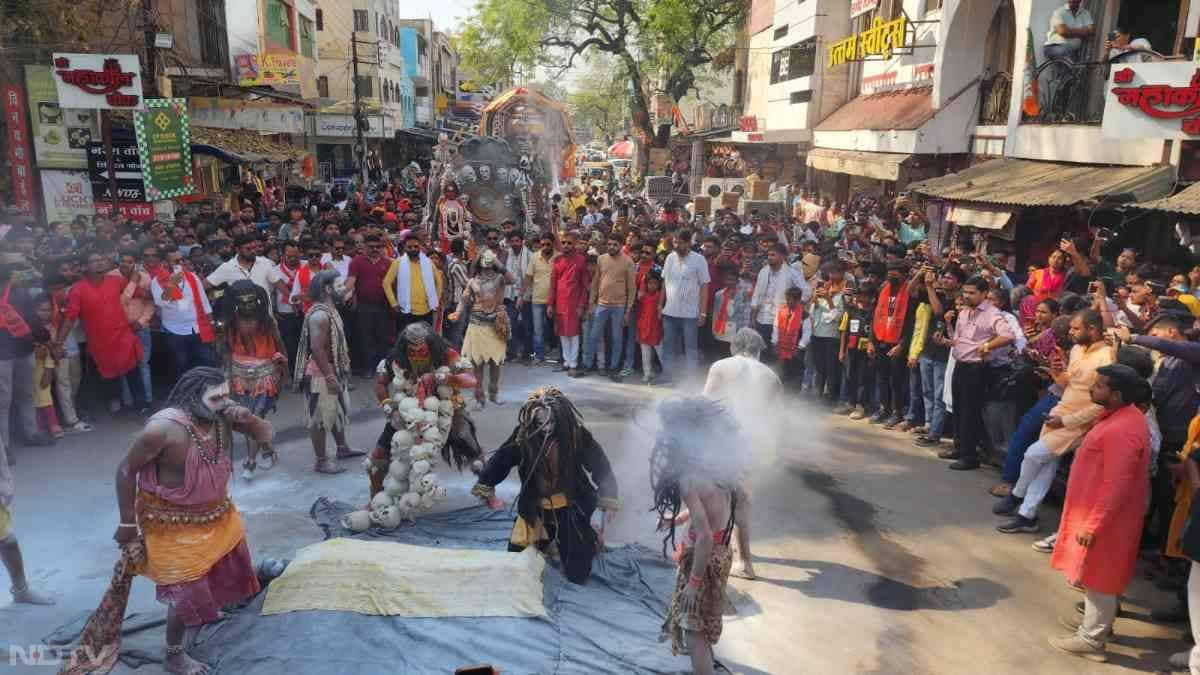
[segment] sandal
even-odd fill
[[[260,453],[262,469],[267,470],[271,468],[275,465],[278,458],[277,452],[272,448],[264,448]]]
[[[1011,493],[1012,487],[1010,484],[1002,482],[994,486],[989,490],[989,494],[995,497],[1008,497]]]
[[[313,469],[318,473],[329,474],[331,475],[343,473],[346,469],[340,466],[333,460],[327,457],[317,459]]]
[[[357,450],[347,447],[338,447],[336,454],[336,459],[346,459],[360,457],[366,455],[366,451]]]

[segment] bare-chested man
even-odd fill
[[[15,603],[46,605],[54,604],[53,600],[31,589],[26,578],[22,554],[16,536],[12,533],[11,517],[9,509],[14,495],[14,482],[7,458],[6,439],[0,438],[0,558],[9,575],[12,584],[10,591]]]
[[[247,545],[243,522],[227,491],[233,465],[228,450],[233,431],[241,432],[260,444],[272,441],[273,427],[244,407],[233,404],[225,374],[216,368],[198,367],[186,372],[169,395],[165,408],[152,416],[117,469],[116,489],[121,521],[113,538],[123,547],[141,537],[145,547],[145,558],[137,572],[157,582],[157,598],[168,605],[165,667],[171,673],[194,675],[208,672],[208,666],[192,659],[184,650],[184,631],[216,620],[222,607],[245,600],[260,590]]]
[[[473,275],[463,293],[457,310],[447,318],[454,323],[469,308],[469,322],[463,343],[462,355],[473,363],[476,382],[475,397],[480,406],[484,405],[483,385],[485,365],[489,366],[488,398],[495,404],[500,405],[499,392],[501,368],[507,354],[507,341],[511,331],[507,311],[503,303],[506,286],[516,282],[515,278],[505,270],[497,255],[490,249],[483,249],[473,266]]]
[[[337,446],[336,459],[345,459],[365,455],[363,451],[352,450],[347,444],[346,438],[349,410],[349,384],[351,369],[348,340],[336,306],[347,302],[351,293],[336,270],[326,270],[313,276],[309,283],[308,296],[312,304],[305,317],[301,332],[293,380],[307,392],[308,427],[316,459],[315,470],[320,473],[337,474],[345,470],[326,454],[326,433],[332,433]]]
[[[671,640],[673,654],[689,653],[695,675],[708,675],[714,672],[713,647],[721,637],[726,599],[725,590],[732,563],[732,554],[729,547],[735,515],[741,506],[738,489],[741,471],[739,456],[727,450],[744,442],[734,418],[713,400],[702,397],[668,399],[659,405],[660,429],[651,460],[654,507],[660,515],[660,526],[669,529],[663,549],[666,556],[668,543],[675,545],[674,558],[678,565],[675,590],[662,627],[662,640]],[[685,541],[675,543],[675,531],[685,504],[690,524]]]

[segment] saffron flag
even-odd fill
[[[1040,113],[1039,94],[1036,65],[1036,55],[1033,43],[1033,35],[1031,29],[1027,27],[1027,40],[1023,80],[1023,95],[1022,110],[1027,117],[1035,117]]]

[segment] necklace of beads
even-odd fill
[[[217,464],[221,459],[223,448],[220,434],[217,429],[216,425],[213,426],[213,436],[211,440],[207,442],[201,438],[199,434],[195,431],[195,420],[191,419],[192,424],[187,426],[187,431],[199,450],[202,461],[208,464],[213,465]]]

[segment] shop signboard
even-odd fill
[[[7,84],[0,88],[0,94],[3,98],[3,109],[6,131],[7,158],[10,166],[12,183],[12,204],[22,215],[34,215],[34,194],[31,155],[32,149],[29,140],[26,122],[26,102],[21,88],[17,85]]]
[[[100,54],[54,53],[52,61],[54,79],[58,95],[58,103],[64,108],[87,109],[139,109],[143,106],[140,60],[136,54]]]
[[[135,222],[148,222],[156,219],[156,209],[154,203],[146,202],[131,202],[119,201],[117,211],[119,215]],[[97,214],[112,214],[111,203],[101,202],[95,204],[95,210]]]
[[[830,45],[828,59],[828,67],[832,68],[848,62],[872,60],[889,60],[896,53],[910,51],[908,18],[902,14],[899,18],[887,22],[877,15],[869,28]]]
[[[262,54],[246,53],[235,55],[234,64],[239,86],[279,86],[300,84],[299,69],[296,54],[269,52]]]
[[[315,117],[315,135],[322,137],[338,137],[353,138],[356,134],[354,119],[352,115],[326,114],[320,114]],[[392,138],[394,134],[394,124],[390,115],[371,115],[367,117],[369,128],[364,131],[364,136],[370,138]]]
[[[1105,94],[1105,103],[1102,121],[1102,135],[1112,138],[1175,139],[1200,140],[1200,67],[1191,61],[1116,64],[1112,67]]]
[[[41,169],[40,173],[43,198],[47,222],[63,221],[70,222],[77,216],[82,215],[90,218],[95,212],[93,200],[92,185],[87,171]]]
[[[192,173],[190,132],[188,124],[187,101],[182,98],[150,99],[146,100],[147,112],[134,114],[134,125],[146,196],[150,200],[169,199],[194,192]]]
[[[850,0],[851,8],[850,13],[851,19],[874,10],[879,6],[879,0]]]
[[[114,140],[112,145],[117,187],[117,197],[119,201],[146,202],[146,196],[137,144],[135,140]],[[111,203],[112,199],[109,188],[108,164],[103,143],[97,141],[89,144],[88,168],[92,186],[93,196],[96,202]]]
[[[217,128],[235,130],[253,130],[261,133],[282,134],[303,134],[303,110],[298,106],[279,105],[265,102],[211,97],[189,97],[189,123],[191,127]]]
[[[87,168],[87,149],[92,140],[99,137],[98,128],[98,114],[96,110],[63,108],[59,104],[57,89],[50,67],[40,65],[25,65],[25,77],[32,142],[39,168],[54,168],[82,170]]]

